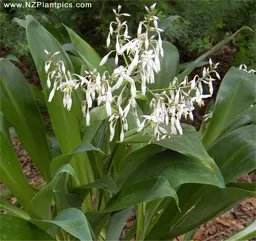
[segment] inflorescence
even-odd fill
[[[161,59],[164,55],[164,51],[162,45],[161,33],[163,30],[158,27],[158,19],[152,12],[155,7],[155,3],[149,8],[146,7],[147,15],[139,24],[136,38],[131,39],[128,32],[128,26],[126,21],[122,21],[122,17],[129,17],[130,15],[126,13],[121,13],[121,6],[118,6],[117,10],[113,10],[115,17],[115,21],[111,22],[109,28],[109,32],[106,43],[109,48],[111,41],[115,41],[115,49],[109,52],[101,61],[100,65],[104,65],[107,61],[110,55],[114,55],[116,67],[112,73],[105,71],[102,75],[95,69],[92,71],[84,71],[84,75],[80,75],[71,73],[67,70],[63,61],[54,61],[55,56],[59,54],[59,51],[51,55],[48,51],[44,50],[50,59],[45,62],[45,71],[47,74],[47,85],[51,90],[48,101],[51,102],[56,91],[60,91],[64,93],[63,100],[64,107],[70,110],[72,106],[72,92],[77,89],[83,90],[85,98],[82,104],[82,111],[85,117],[86,124],[90,126],[90,110],[96,106],[105,105],[107,115],[109,116],[110,142],[114,138],[117,123],[120,122],[120,141],[124,141],[124,133],[129,130],[129,124],[126,118],[130,112],[134,116],[137,124],[137,131],[140,132],[150,125],[153,131],[154,139],[159,140],[166,138],[170,138],[172,135],[183,134],[181,123],[182,118],[189,118],[193,120],[193,111],[195,105],[203,106],[203,99],[208,98],[213,95],[213,82],[216,78],[221,79],[216,70],[218,65],[209,60],[209,67],[203,67],[202,76],[196,75],[190,82],[186,76],[181,82],[176,77],[170,83],[168,88],[164,89],[157,93],[150,89],[150,84],[155,83],[155,76],[161,69],[160,63]],[[150,101],[149,105],[151,112],[147,115],[139,115],[138,106],[136,100],[137,94],[150,96]]]

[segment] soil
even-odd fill
[[[225,239],[243,228],[252,222],[256,217],[256,197],[251,197],[242,201],[234,208],[213,220],[202,225],[197,231],[194,237],[194,240],[201,241],[220,241]],[[24,175],[26,176],[30,184],[36,187],[44,182],[40,174],[16,136],[12,140],[13,145],[20,160],[20,164],[23,170]],[[222,67],[219,74],[223,77],[232,62],[232,57],[235,51],[231,46],[226,46],[216,53],[213,57],[214,62],[221,61]],[[38,87],[41,88],[37,72],[29,66],[30,59],[26,57],[21,57],[20,62],[15,65],[20,68],[29,81]],[[205,112],[205,107],[197,109],[195,121],[192,124],[198,129],[202,121],[203,116]],[[10,193],[1,182],[0,185],[0,195],[6,197],[11,203],[15,204],[17,200],[13,196],[12,198]],[[129,218],[120,238],[123,239],[137,217],[135,211]],[[239,181],[244,182],[256,182],[256,173],[253,172],[237,180]],[[0,47],[0,56],[6,56],[9,50],[2,47]],[[216,92],[220,84],[220,81],[215,81],[215,94],[213,98],[216,98]],[[49,118],[46,113],[42,116],[46,123],[49,122]],[[181,236],[176,238],[177,241],[182,241],[184,236]]]

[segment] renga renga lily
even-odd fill
[[[102,75],[95,69],[92,71],[84,71],[84,75],[79,75],[68,71],[62,61],[55,62],[54,59],[58,52],[51,55],[45,51],[50,58],[45,62],[45,71],[47,74],[47,80],[48,88],[52,88],[49,97],[50,103],[56,91],[60,91],[64,93],[63,102],[64,107],[70,110],[72,105],[72,92],[77,89],[81,89],[84,93],[84,100],[82,103],[82,111],[85,117],[86,125],[90,125],[90,110],[97,106],[105,105],[107,115],[109,116],[110,142],[114,138],[116,127],[120,126],[120,141],[124,141],[124,133],[129,130],[129,123],[126,118],[130,112],[136,118],[137,128],[138,132],[145,131],[151,128],[153,135],[153,139],[158,140],[166,138],[170,138],[174,135],[182,135],[183,133],[181,122],[182,118],[186,119],[187,117],[193,120],[193,112],[195,104],[200,106],[204,104],[203,100],[212,96],[213,92],[213,82],[216,78],[221,79],[216,70],[218,65],[209,60],[209,67],[203,67],[202,77],[197,75],[189,81],[187,76],[180,82],[176,77],[170,83],[168,88],[156,91],[149,88],[151,84],[155,83],[155,75],[159,73],[161,69],[160,61],[164,54],[164,50],[162,44],[161,33],[163,30],[158,27],[158,18],[153,13],[156,3],[150,7],[146,7],[147,13],[143,21],[139,23],[136,37],[132,39],[129,34],[127,22],[121,20],[131,14],[121,12],[121,6],[114,10],[115,20],[110,23],[106,46],[109,47],[114,40],[115,49],[110,51],[101,61],[100,65],[104,65],[107,61],[110,55],[114,55],[116,67],[112,73],[105,71]],[[152,113],[139,115],[136,99],[137,94],[147,95],[150,99],[149,106]],[[203,85],[207,86],[208,90],[204,90]],[[116,125],[118,121],[120,125]]]

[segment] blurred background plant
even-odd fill
[[[179,48],[182,61],[190,61],[212,47],[213,45],[234,32],[242,26],[248,26],[255,30],[256,4],[255,0],[241,0],[237,1],[231,0],[185,0],[158,1],[156,12],[159,18],[163,19],[171,15],[177,15],[181,17],[172,22],[165,31],[165,39],[175,44]],[[129,11],[133,17],[129,27],[134,34],[136,34],[136,25],[143,16],[143,11],[144,5],[150,5],[155,2],[150,0],[136,1],[105,1],[92,1],[92,8],[62,8],[58,9],[52,8],[4,8],[1,6],[0,20],[1,30],[1,47],[9,50],[8,52],[18,57],[29,55],[24,31],[18,31],[19,27],[13,18],[23,18],[27,14],[33,15],[41,24],[45,26],[50,23],[51,32],[55,31],[55,36],[58,35],[58,40],[63,43],[68,42],[67,34],[62,24],[63,23],[68,26],[76,32],[90,44],[102,55],[106,54],[105,42],[108,32],[108,23],[113,20],[112,11],[109,9],[115,8],[117,4],[122,4],[124,11]],[[243,32],[229,46],[231,50],[229,52],[230,62],[237,67],[241,63],[245,63],[251,68],[256,68],[255,64],[256,60],[255,55],[256,48],[255,33]],[[69,0],[65,2],[78,2],[75,0]],[[7,2],[15,2],[9,0]]]

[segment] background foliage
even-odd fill
[[[194,1],[172,0],[170,1],[159,1],[157,7],[157,14],[161,20],[171,15],[177,15],[183,18],[176,19],[165,31],[165,38],[179,47],[181,55],[181,59],[188,61],[193,59],[210,48],[225,37],[230,35],[243,26],[248,26],[255,30],[256,1],[250,0],[241,0],[237,1],[225,0],[200,0]],[[34,9],[30,8],[14,9],[2,9],[0,14],[1,34],[1,38],[0,42],[3,47],[10,48],[13,54],[17,56],[29,55],[29,52],[25,38],[24,31],[17,31],[18,26],[13,20],[14,17],[23,18],[27,14],[32,14],[39,22],[45,26],[49,23],[53,23],[52,31],[59,31],[60,35],[58,40],[62,43],[69,41],[67,34],[61,22],[68,26],[80,35],[102,55],[106,52],[105,47],[105,41],[108,31],[108,24],[112,19],[112,11],[108,10],[114,8],[118,4],[123,4],[123,11],[128,11],[132,16],[129,28],[135,33],[137,24],[143,16],[143,11],[144,5],[149,5],[156,1],[149,0],[145,1],[92,1],[92,8],[74,8],[50,9],[42,8]],[[233,65],[246,64],[251,68],[255,68],[255,60],[256,42],[254,33],[244,32],[238,36],[231,46],[234,50],[231,54],[233,58]],[[74,2],[74,0],[70,0],[67,2]]]

